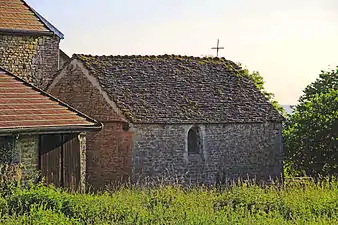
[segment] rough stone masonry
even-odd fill
[[[133,143],[133,181],[147,176],[154,177],[163,177],[176,178],[185,182],[213,184],[226,179],[248,178],[253,178],[267,180],[271,178],[281,177],[281,173],[283,156],[280,124],[272,122],[265,123],[241,124],[198,124],[192,125],[186,124],[164,125],[136,125],[132,128],[135,132]],[[202,147],[200,153],[190,154],[188,151],[188,131],[193,126],[198,126],[201,130]]]
[[[18,75],[37,86],[43,89],[51,82],[53,76],[58,69],[59,48],[60,38],[55,35],[18,35],[17,33],[11,34],[0,34],[0,66],[14,74]]]

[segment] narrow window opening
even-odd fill
[[[130,127],[130,124],[126,122],[124,122],[123,125],[123,130],[125,131],[129,131]]]
[[[191,154],[200,154],[201,152],[202,147],[201,144],[201,137],[200,133],[201,133],[198,127],[193,127],[189,130],[188,135],[188,153]]]

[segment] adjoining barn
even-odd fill
[[[88,135],[87,144],[87,178],[90,183],[99,187],[110,182],[124,180],[130,177],[135,181],[144,177],[173,176],[195,183],[214,183],[221,178],[253,177],[265,179],[281,176],[283,158],[281,116],[255,86],[253,82],[241,76],[242,69],[231,61],[220,58],[203,58],[165,55],[161,56],[106,56],[74,55],[71,60],[57,75],[47,91],[96,119],[104,124],[103,130],[97,133]]]
[[[85,184],[86,144],[86,138],[85,133],[89,131],[97,131],[103,126],[98,122],[77,111],[64,103],[39,89],[20,78],[0,68],[0,164],[23,164],[23,175],[24,178],[39,170],[47,183],[52,183],[58,186],[68,187],[74,189],[79,188],[83,188]]]

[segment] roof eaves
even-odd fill
[[[0,129],[0,136],[5,136],[15,134],[22,134],[26,133],[33,134],[43,134],[54,133],[52,134],[59,133],[75,133],[80,132],[78,133],[85,132],[89,132],[98,131],[102,129],[102,124],[95,126],[79,126],[81,125],[75,126],[68,126],[44,127],[20,128],[16,128]]]
[[[178,122],[172,121],[163,120],[151,121],[142,121],[130,122],[133,124],[142,124],[146,125],[155,124],[164,124],[171,125],[182,124],[186,125],[197,124],[259,124],[267,122],[283,123],[283,120],[279,118],[273,118],[271,119],[251,120],[244,120],[224,121],[213,121],[201,120],[181,121],[176,121]]]
[[[30,5],[25,2],[25,0],[21,0],[41,21],[48,29],[57,35],[60,39],[64,39],[64,34],[54,26],[46,19],[30,6]]]
[[[54,33],[50,31],[46,31],[32,30],[28,30],[14,29],[10,29],[0,28],[0,33],[15,33],[25,35],[45,35],[52,36]]]

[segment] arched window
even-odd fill
[[[201,133],[199,128],[197,127],[193,127],[189,130],[188,135],[188,153],[191,154],[197,154],[201,153],[201,137],[200,133]]]

